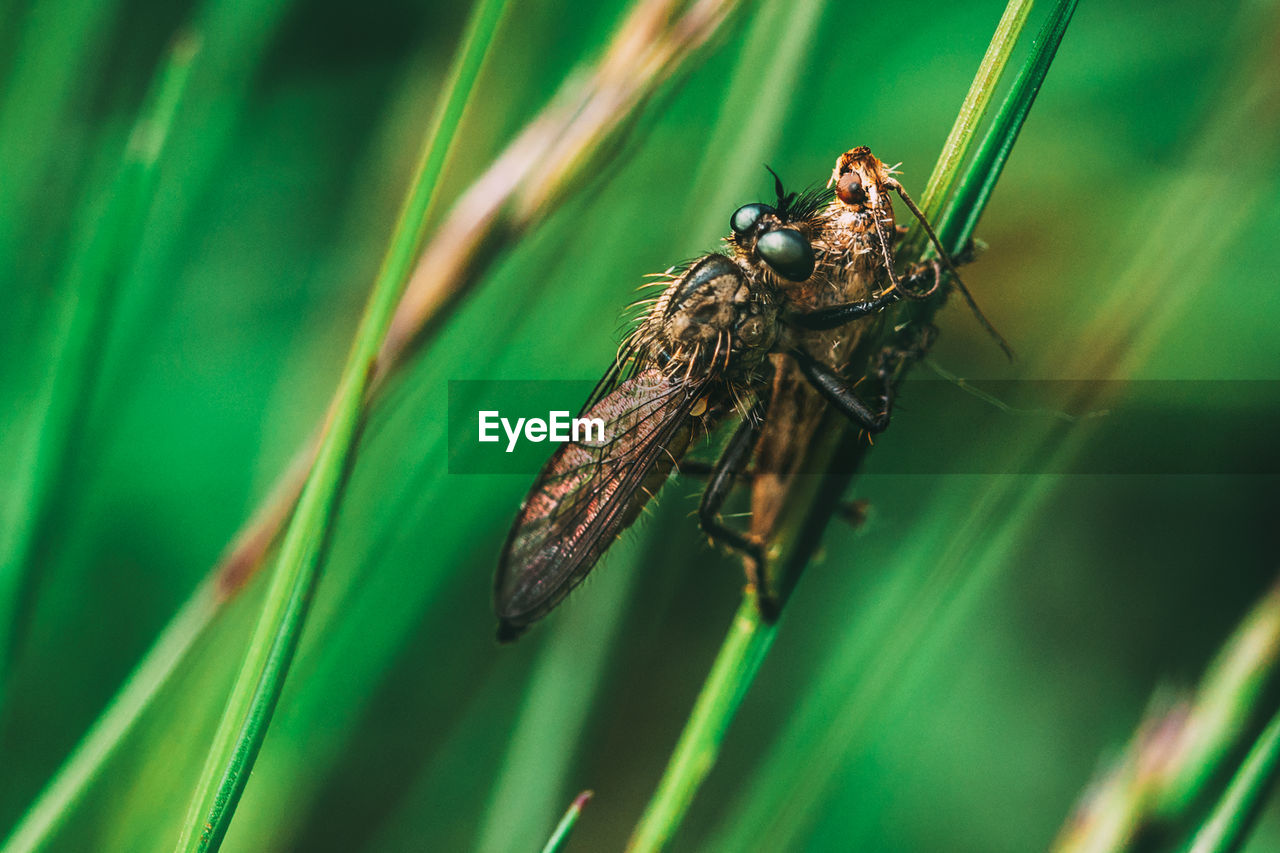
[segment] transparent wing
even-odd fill
[[[502,554],[495,582],[495,609],[502,622],[502,635],[510,638],[554,607],[591,569],[602,553],[635,517],[668,474],[689,443],[694,417],[689,413],[704,394],[707,382],[686,382],[651,367],[623,381],[588,407],[580,417],[600,419],[604,424],[603,439],[564,443],[543,469],[522,506]]]

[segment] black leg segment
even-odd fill
[[[726,525],[719,517],[719,512],[732,489],[735,479],[748,464],[763,425],[764,404],[758,401],[734,433],[724,451],[716,463],[702,497],[699,512],[700,526],[714,541],[746,554],[763,566],[763,550],[760,545],[742,533]]]
[[[885,383],[881,401],[883,410],[875,413],[856,394],[852,385],[831,368],[821,363],[802,350],[793,348],[790,353],[807,379],[824,398],[855,423],[874,434],[882,432],[889,424],[893,396],[892,383],[882,369],[882,378]]]
[[[694,460],[682,459],[676,464],[675,473],[680,476],[686,476],[700,478],[708,478],[715,472],[715,468],[714,464],[701,460]]]
[[[901,296],[900,288],[895,288],[872,299],[829,306],[807,312],[788,312],[783,319],[789,324],[806,330],[821,331],[837,328],[857,319],[880,311],[899,300]]]

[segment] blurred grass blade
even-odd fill
[[[157,167],[199,47],[196,38],[184,35],[174,43],[151,85],[102,208],[89,217],[71,244],[79,248],[56,289],[71,303],[55,342],[34,418],[28,429],[30,439],[7,471],[6,502],[0,506],[0,705],[3,699],[22,618],[21,610],[25,585],[29,582],[32,556],[45,530],[50,505],[67,470],[68,454],[74,451],[76,433],[96,381],[102,338],[108,326],[121,278],[139,244],[156,185]]]
[[[1213,661],[1199,687],[1188,723],[1179,735],[1177,752],[1159,780],[1159,793],[1152,805],[1153,811],[1163,819],[1174,821],[1191,810],[1214,780],[1223,764],[1233,756],[1250,735],[1250,721],[1256,717],[1259,703],[1265,701],[1269,687],[1275,683],[1280,665],[1280,585],[1275,585],[1253,608]]]
[[[218,599],[211,584],[203,584],[171,622],[165,634],[166,641],[145,658],[128,680],[139,689],[122,692],[112,701],[45,789],[24,815],[0,849],[4,853],[27,853],[45,847],[88,785],[96,776],[110,754],[168,680],[173,671],[212,620],[218,609]]]
[[[1253,736],[1250,721],[1259,702],[1274,686],[1280,661],[1280,588],[1277,584],[1255,605],[1211,664],[1194,695],[1174,701],[1165,699],[1142,721],[1125,752],[1101,781],[1093,786],[1063,828],[1053,849],[1059,853],[1122,850],[1145,829],[1154,826],[1166,829],[1184,824],[1219,778],[1222,767]],[[1253,802],[1274,769],[1276,728],[1274,720],[1220,801],[1214,815],[1197,836],[1195,844],[1227,843],[1225,835],[1242,832]]]
[[[635,829],[627,849],[636,853],[661,850],[673,837],[703,781],[714,765],[730,723],[761,665],[776,633],[776,626],[763,622],[754,594],[748,593],[744,597],[698,697],[657,789]]]
[[[468,291],[478,278],[477,272],[500,247],[538,221],[587,180],[597,177],[603,159],[643,106],[672,74],[700,50],[742,4],[742,0],[643,0],[634,5],[584,87],[571,80],[542,114],[533,120],[459,200],[418,262],[377,363],[379,379],[403,364],[406,355]]]
[[[1011,0],[1006,7],[927,183],[919,201],[920,208],[931,222],[935,222],[940,205],[950,194],[982,120],[1032,8],[1033,0]],[[912,224],[900,250],[908,256],[919,256],[925,249],[927,236],[918,221]]]
[[[577,796],[558,824],[543,849],[542,853],[560,853],[564,848],[584,808],[594,795],[594,791],[586,790]]]
[[[767,177],[764,168],[744,169],[744,164],[761,164],[774,161],[787,126],[792,94],[801,83],[815,53],[814,46],[830,4],[825,0],[798,5],[788,0],[768,0],[757,4],[746,29],[735,65],[728,77],[728,90],[716,106],[718,114],[693,180],[689,184],[689,197],[699,199],[698,204],[688,205],[684,219],[699,241],[716,241],[723,236],[725,210],[732,210]]]
[[[1280,763],[1280,713],[1276,713],[1268,724],[1252,748],[1211,814],[1197,833],[1187,853],[1234,853],[1241,849],[1261,809],[1266,794],[1273,788]]]
[[[955,193],[946,206],[936,228],[941,243],[954,254],[963,249],[971,238],[1051,65],[1079,0],[1058,0],[1034,42],[1031,54],[1021,70]]]
[[[475,6],[447,86],[447,92],[426,141],[422,159],[360,325],[314,463],[286,532],[264,606],[195,792],[178,850],[216,850],[224,837],[262,743],[300,636],[365,414],[366,395],[376,359],[409,276],[423,229],[437,196],[440,174],[507,0],[481,0]]]
[[[11,57],[4,56],[0,70],[6,72],[0,84],[0,103],[3,107],[3,119],[0,123],[0,160],[5,166],[4,180],[0,182],[0,267],[8,275],[19,266],[23,242],[29,239],[41,192],[53,164],[49,157],[51,139],[57,138],[61,122],[72,109],[86,79],[102,73],[90,48],[111,25],[113,15],[120,13],[119,4],[94,0],[74,0],[76,2],[15,4],[11,15],[0,15],[0,26],[20,31]]]
[[[597,606],[570,609],[550,630],[533,667],[518,716],[509,733],[500,773],[494,781],[475,849],[478,853],[501,853],[526,846],[528,838],[545,832],[545,821],[561,801],[583,731],[587,730],[602,683],[611,675],[610,656],[624,625],[616,615],[626,611],[626,601],[642,575],[641,550],[633,547],[593,582],[592,594]]]
[[[424,251],[416,273],[397,314],[391,339],[378,361],[376,382],[404,361],[425,326],[441,318],[492,265],[502,245],[542,219],[547,199],[561,199],[582,185],[591,151],[605,148],[625,130],[628,122],[678,70],[686,69],[742,4],[742,0],[702,0],[676,18],[677,0],[643,0],[634,5],[597,66],[566,81],[557,94],[454,207]],[[230,544],[220,561],[164,630],[27,815],[60,814],[73,805],[186,656],[210,620],[253,579],[292,513],[315,455],[315,439],[302,448],[266,498]],[[541,199],[543,207],[531,206],[532,199]]]
[[[634,5],[591,73],[571,76],[551,100],[459,198],[417,260],[373,367],[370,394],[381,390],[384,383],[441,323],[482,277],[501,251],[594,175],[592,170],[663,83],[693,59],[740,6],[743,0],[701,0],[677,16],[685,0],[641,0]],[[303,446],[268,498],[235,537],[213,572],[228,596],[235,595],[258,570],[302,490],[303,480],[316,451],[313,443]]]

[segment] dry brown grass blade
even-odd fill
[[[571,81],[461,198],[422,255],[400,305],[377,368],[381,377],[400,363],[406,350],[447,307],[463,295],[493,255],[492,242],[509,239],[530,226],[577,184],[598,152],[629,122],[653,93],[715,33],[740,0],[703,0],[675,19],[677,3],[649,1],[635,8],[590,76],[579,84]]]
[[[673,75],[684,69],[733,14],[744,5],[743,0],[641,0],[622,23],[598,64],[587,73],[571,76],[548,105],[527,126],[483,174],[460,197],[423,250],[376,363],[370,395],[377,394],[384,382],[485,274],[502,249],[540,221],[560,200],[573,191],[637,114]],[[300,451],[267,498],[238,533],[212,572],[221,597],[233,597],[257,572],[295,505],[315,453],[314,436]]]

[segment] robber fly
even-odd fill
[[[869,150],[860,147],[844,155],[833,178],[836,189],[787,195],[775,175],[776,204],[746,204],[733,212],[726,252],[713,252],[668,273],[662,289],[587,402],[581,416],[605,421],[604,439],[563,444],[543,468],[521,508],[504,547],[496,576],[494,599],[501,641],[511,641],[560,602],[590,571],[603,552],[636,517],[673,470],[697,436],[706,435],[736,412],[742,419],[710,473],[699,511],[700,524],[711,539],[747,555],[757,568],[765,565],[761,538],[730,528],[718,512],[755,449],[764,427],[769,395],[799,376],[818,396],[872,434],[887,427],[893,396],[891,352],[880,362],[881,391],[875,409],[864,402],[838,370],[840,352],[810,350],[814,344],[829,350],[834,330],[876,315],[905,296],[924,298],[939,286],[919,294],[893,270],[893,245],[897,235],[887,191],[901,188]],[[781,423],[796,416],[784,408]]]

